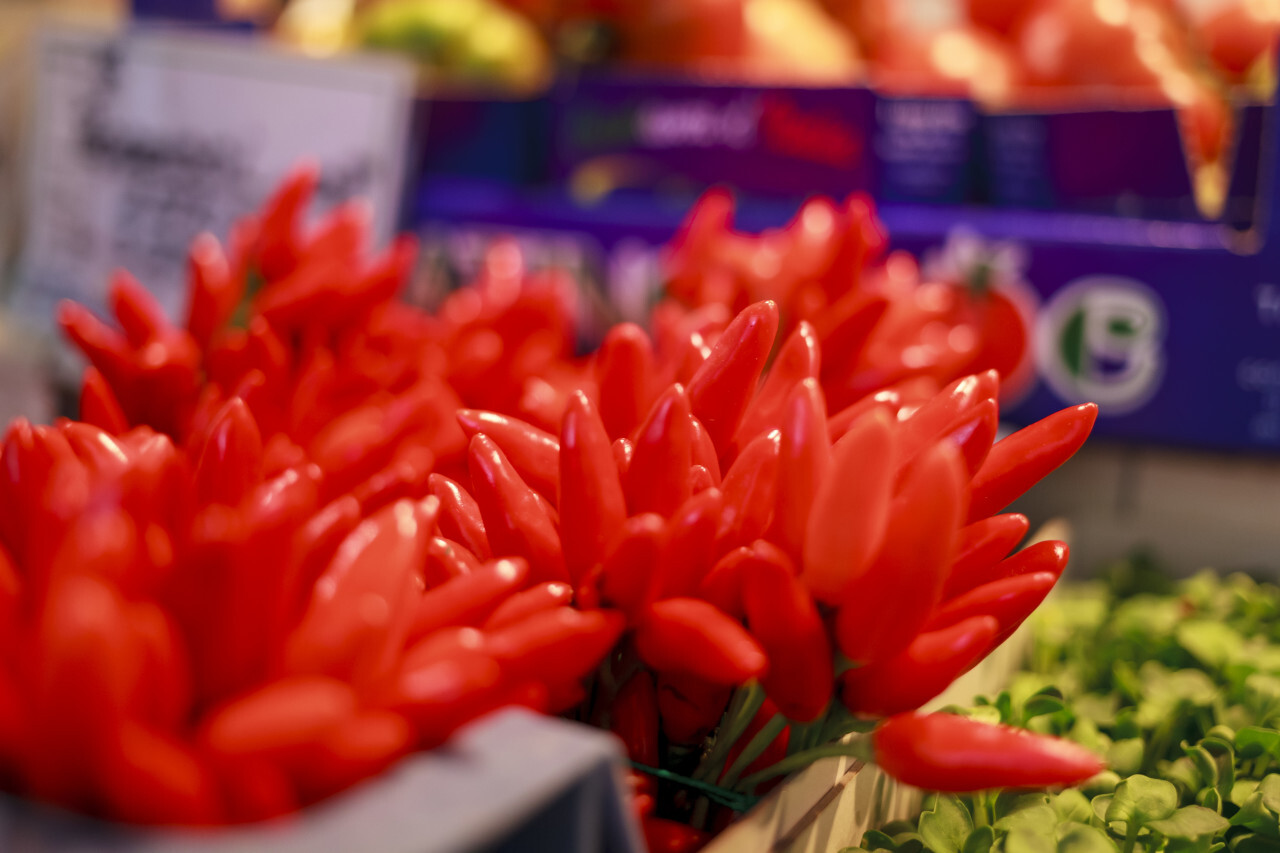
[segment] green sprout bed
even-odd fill
[[[930,795],[915,821],[899,821],[866,833],[858,850],[906,853],[1133,853],[1217,853],[1280,853],[1280,587],[1238,574],[1223,577],[1207,571],[1180,582],[1168,579],[1140,555],[1112,567],[1101,580],[1066,585],[1036,616],[1028,664],[997,697],[979,697],[973,707],[948,710],[1069,738],[1105,756],[1111,768],[1079,789],[1054,793],[995,791],[968,796]]]

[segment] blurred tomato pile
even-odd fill
[[[655,847],[693,850],[734,811],[699,809],[687,790],[650,776],[659,769],[738,795],[758,794],[789,772],[836,749],[873,757],[918,784],[956,788],[1014,773],[1019,784],[1073,784],[1101,768],[1092,754],[1030,735],[983,753],[1003,735],[972,721],[934,723],[914,711],[1004,641],[1054,586],[1068,559],[1063,543],[1043,542],[1015,553],[1029,522],[1002,509],[1081,447],[1097,414],[1092,404],[1065,410],[995,443],[1001,375],[1019,362],[1026,339],[989,291],[892,271],[873,207],[864,199],[810,202],[788,228],[755,236],[731,231],[728,198],[704,197],[674,247],[669,297],[655,308],[649,330],[627,323],[611,329],[596,354],[575,356],[575,288],[563,275],[527,273],[512,244],[494,247],[478,279],[430,313],[397,300],[415,259],[410,239],[370,253],[367,208],[349,203],[304,226],[317,174],[301,168],[223,245],[204,235],[190,249],[189,313],[176,323],[124,272],[111,283],[109,324],[77,304],[62,306],[61,327],[87,357],[79,421],[10,425],[0,455],[0,651],[0,780],[7,789],[120,820],[166,824],[243,822],[281,815],[338,792],[494,709],[515,704],[594,723],[618,733],[636,764],[633,805]],[[910,734],[832,745],[848,733],[940,726],[950,747],[919,755]]]

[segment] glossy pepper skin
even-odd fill
[[[769,664],[761,647],[742,626],[707,602],[688,598],[672,598],[650,605],[642,615],[636,629],[635,642],[641,658],[655,670],[688,673],[712,684],[736,685],[763,674]]]
[[[1031,788],[1079,784],[1105,769],[1105,763],[1092,753],[1069,741],[1037,735],[1020,729],[986,724],[961,716],[941,713],[925,714],[910,712],[889,717],[872,733],[876,764],[899,781],[928,790],[966,792],[999,788]]]
[[[961,458],[957,449],[943,442],[927,450],[893,502],[883,547],[871,567],[849,589],[837,614],[835,630],[837,644],[848,659],[866,664],[881,660],[900,652],[925,625],[940,600],[948,568],[954,558],[955,543],[964,515],[968,492]]]
[[[971,617],[933,632],[920,633],[903,651],[891,658],[872,664],[847,670],[841,677],[841,698],[847,708],[857,714],[888,716],[916,709],[943,692],[955,679],[968,670],[988,651],[999,630],[999,622],[994,616]]]
[[[591,568],[603,558],[627,517],[626,500],[607,430],[595,408],[583,392],[578,391],[570,395],[561,424],[557,504],[563,529],[574,533],[563,538],[565,566],[572,582],[579,583]]]
[[[1016,432],[995,444],[983,464],[973,477],[969,520],[973,521],[998,512],[1071,457],[1083,444],[1096,421],[1098,409],[1097,404],[1087,403],[1060,411]]]
[[[688,392],[691,411],[705,427],[713,445],[726,450],[739,426],[772,348],[779,324],[778,306],[770,300],[750,305],[738,314],[717,340],[707,359],[689,381]]]

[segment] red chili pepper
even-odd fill
[[[1032,788],[1079,784],[1105,769],[1102,759],[1074,743],[1011,727],[991,725],[961,716],[941,713],[927,714],[912,712],[892,716],[881,724],[872,735],[877,764],[889,775],[906,784],[929,790],[964,792],[1000,788]]]
[[[828,603],[842,603],[872,565],[885,540],[900,439],[891,416],[882,409],[872,409],[831,448],[831,466],[817,486],[807,523],[804,543],[802,579],[816,598]]]
[[[237,290],[243,287],[243,282],[235,283],[225,253],[215,236],[203,232],[194,239],[188,253],[189,302],[185,327],[202,350],[208,349],[216,331],[230,319],[240,295]]]
[[[723,494],[713,487],[694,494],[678,509],[667,524],[667,534],[657,571],[659,598],[691,596],[714,563],[717,528],[724,503]]]
[[[1098,409],[1097,404],[1087,403],[1057,412],[997,442],[973,479],[969,520],[973,521],[998,512],[1067,460],[1083,445],[1096,420]]]
[[[531,578],[537,580],[568,581],[569,577],[565,569],[559,534],[547,513],[495,444],[483,434],[478,434],[471,439],[467,460],[476,500],[480,508],[489,540],[496,553],[524,557],[529,563]]]
[[[82,421],[98,427],[111,435],[119,435],[127,431],[129,427],[128,421],[114,393],[101,372],[92,365],[85,369],[79,405],[79,415]]]
[[[841,677],[843,703],[852,713],[884,717],[918,708],[944,691],[955,679],[968,670],[985,655],[998,631],[998,621],[992,616],[975,616],[936,631],[919,634],[899,655],[876,663],[847,670]]]
[[[856,364],[863,354],[874,330],[888,311],[889,301],[881,297],[864,295],[855,291],[832,306],[818,326],[817,332],[822,349],[821,381],[828,390],[831,404],[838,407],[847,406],[865,393],[858,380],[868,371],[858,371]],[[886,383],[877,383],[875,391]]]
[[[425,496],[429,489],[428,481],[435,463],[435,456],[428,447],[406,442],[401,444],[391,462],[383,469],[355,488],[352,494],[359,501],[363,514],[370,514],[395,501],[405,499],[419,499]]]
[[[620,438],[614,441],[611,448],[618,471],[619,476],[625,481],[631,462],[634,451],[634,447],[631,441],[626,438]]]
[[[689,496],[688,471],[692,463],[692,436],[689,401],[683,388],[676,383],[660,395],[637,432],[633,455],[623,483],[630,513],[656,512],[669,517]]]
[[[722,548],[750,542],[763,536],[772,522],[776,500],[781,440],[780,431],[772,430],[751,441],[729,468],[721,487],[724,497],[724,504],[717,536]]]
[[[424,570],[424,584],[427,589],[432,589],[455,577],[468,574],[480,568],[481,564],[478,558],[460,544],[441,537],[434,537],[428,544],[426,564]]]
[[[140,721],[172,731],[183,725],[190,715],[192,702],[192,682],[189,662],[177,624],[163,608],[150,601],[133,601],[126,606],[126,616],[134,641],[139,648],[144,673],[133,703],[136,716]]]
[[[632,323],[622,323],[610,329],[595,356],[595,372],[600,394],[600,415],[609,435],[615,439],[631,435],[640,424],[654,399],[652,388],[657,371],[652,343],[644,330]]]
[[[955,447],[944,441],[925,451],[892,505],[883,545],[870,569],[846,590],[848,597],[837,614],[835,633],[839,648],[850,660],[870,664],[900,652],[923,627],[940,599],[947,571],[954,559],[956,541],[965,509],[966,487],[963,463]]]
[[[601,599],[634,619],[659,595],[659,569],[667,534],[666,524],[660,515],[646,513],[628,518],[623,524],[621,531],[601,564],[598,586]]]
[[[763,675],[769,663],[757,641],[737,622],[705,601],[688,598],[673,598],[654,603],[645,611],[636,627],[635,642],[640,656],[650,667],[661,672],[683,673],[700,678],[712,684],[732,686]]]
[[[412,641],[445,627],[460,626],[479,626],[511,593],[524,588],[529,571],[527,564],[522,558],[496,560],[486,564],[477,570],[454,578],[424,594],[418,602],[408,639]]]
[[[647,672],[642,670],[637,672],[624,683],[609,707],[610,719],[610,730],[621,739],[631,760],[637,763],[651,767],[657,767],[659,763],[659,732],[657,698],[653,677]]]
[[[991,449],[998,433],[999,425],[999,414],[998,405],[995,399],[988,398],[981,401],[970,411],[957,417],[956,424],[953,429],[947,429],[946,433],[959,447],[965,460],[967,469],[972,477],[980,469]]]
[[[544,582],[514,594],[495,609],[486,620],[483,625],[484,630],[490,632],[517,622],[536,612],[570,605],[573,598],[573,589],[569,584],[557,582]]]
[[[234,506],[240,503],[254,486],[261,482],[263,455],[262,438],[255,420],[242,399],[235,397],[230,400],[215,417],[210,434],[202,448],[195,471],[197,500],[202,504],[219,503]]]
[[[101,770],[108,780],[103,789],[113,817],[126,822],[155,825],[209,826],[225,821],[225,814],[217,784],[210,770],[189,746],[166,734],[152,730],[133,721],[124,721],[105,747]]]
[[[704,466],[700,465],[692,465],[689,471],[688,482],[689,490],[691,495],[696,495],[702,492],[715,488],[715,483],[712,476]]]
[[[434,474],[428,478],[429,489],[441,502],[439,525],[444,537],[457,541],[477,557],[483,560],[491,559],[492,555],[479,506],[471,495],[457,483],[442,475]]]
[[[897,414],[902,405],[900,392],[893,389],[885,389],[866,396],[829,417],[828,428],[833,443],[846,433],[850,427],[872,409],[881,408],[897,421]]]
[[[452,656],[433,658],[421,664],[403,666],[394,680],[375,701],[377,705],[404,715],[417,730],[418,746],[431,748],[445,741],[459,726],[501,705],[505,699],[502,671],[497,662],[481,652],[460,652]]]
[[[825,473],[829,470],[831,458],[830,444],[827,433],[824,396],[816,380],[804,379],[788,400],[782,423],[774,519],[767,536],[799,563],[802,558],[806,529],[815,493]]]
[[[943,593],[943,600],[948,600],[966,592],[993,578],[990,574],[991,568],[1009,554],[1024,537],[1029,529],[1029,521],[1025,515],[1011,513],[991,516],[971,523],[962,529],[957,547],[957,556],[951,567]]]
[[[485,647],[507,671],[551,685],[580,680],[596,668],[614,646],[625,627],[626,620],[620,613],[604,610],[580,611],[569,606],[534,612],[522,620],[488,633]]]
[[[141,348],[154,339],[163,337],[173,329],[158,302],[134,277],[124,270],[115,270],[108,288],[108,299],[112,313],[120,324],[127,340],[132,347]]]
[[[708,476],[712,485],[719,485],[721,474],[716,448],[702,423],[695,417],[690,418],[692,434],[692,450],[691,457],[694,463],[694,467],[701,467]]]
[[[345,539],[329,566],[316,582],[310,603],[300,624],[290,633],[283,661],[286,672],[324,674],[350,679],[360,686],[388,675],[407,639],[411,624],[422,611],[413,607],[434,518],[424,524],[410,501],[400,501],[364,521]]]
[[[732,687],[709,683],[696,677],[681,673],[666,672],[659,674],[657,682],[657,704],[662,732],[669,742],[682,745],[700,745],[721,720],[732,694]]]
[[[720,453],[727,453],[750,400],[756,391],[759,378],[765,367],[777,333],[779,318],[777,305],[770,300],[751,305],[739,312],[717,340],[709,355],[689,381],[687,389],[691,411],[705,427],[712,444]]]
[[[298,783],[305,799],[311,801],[330,796],[379,773],[409,751],[416,740],[416,732],[403,715],[380,709],[361,710],[340,723],[330,731],[308,758],[305,771],[298,775]]]
[[[750,402],[734,437],[734,447],[743,447],[779,425],[785,403],[797,385],[806,378],[818,378],[820,366],[820,349],[814,329],[807,321],[801,321],[791,333],[781,347],[758,392]]]
[[[619,472],[604,424],[584,393],[577,391],[569,398],[561,426],[558,506],[561,517],[561,528],[572,533],[562,539],[566,568],[574,583],[580,583],[592,566],[598,563],[621,528],[627,514]]]
[[[760,644],[769,660],[769,669],[762,680],[766,693],[788,719],[806,723],[818,718],[826,709],[830,701],[834,677],[831,648],[824,621],[804,584],[785,568],[769,571],[756,570],[747,573],[742,592],[742,599],[750,631]]]
[[[642,821],[646,847],[652,853],[693,853],[703,847],[712,838],[709,834],[683,823],[650,816]]]
[[[996,563],[987,565],[981,575],[972,575],[971,579],[978,582],[968,589],[974,589],[993,581],[1036,573],[1048,573],[1056,578],[1061,576],[1067,564],[1069,556],[1069,549],[1066,543],[1056,540],[1046,540],[1032,544]]]
[[[922,405],[903,421],[899,436],[901,459],[905,462],[952,430],[958,417],[966,417],[971,410],[983,400],[978,395],[981,385],[978,375],[969,375],[956,380]]]
[[[259,271],[268,282],[273,282],[290,273],[296,265],[302,249],[302,237],[297,231],[303,212],[313,195],[319,179],[318,169],[314,163],[307,163],[294,169],[281,183],[262,208],[257,241],[254,251]]]
[[[76,303],[65,300],[59,303],[57,321],[63,332],[102,374],[115,391],[122,406],[128,414],[133,414],[138,404],[134,389],[137,372],[129,345],[123,335],[105,324],[86,308]]]
[[[502,451],[518,474],[537,492],[554,499],[558,493],[560,444],[556,437],[525,422],[499,414],[469,409],[459,409],[456,418],[469,439],[481,432],[489,437]]]
[[[997,644],[1010,634],[1044,599],[1057,581],[1058,576],[1052,572],[1034,572],[988,582],[944,603],[930,618],[926,630],[935,630],[978,615],[993,615],[1001,625],[996,640]]]

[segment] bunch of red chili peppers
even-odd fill
[[[348,204],[303,228],[316,172],[301,168],[223,247],[207,236],[192,245],[188,321],[174,325],[142,287],[122,273],[109,289],[115,327],[73,304],[62,307],[61,326],[88,358],[79,422],[13,423],[4,439],[0,483],[0,783],[12,790],[127,822],[209,824],[275,817],[337,792],[495,708],[515,704],[575,717],[616,731],[636,765],[634,804],[655,849],[692,849],[707,836],[675,820],[717,825],[697,791],[760,792],[850,731],[870,731],[875,761],[904,782],[948,790],[1076,783],[1101,769],[1094,756],[1051,740],[949,716],[913,712],[1006,639],[1047,594],[1066,564],[1066,546],[1050,541],[1010,554],[1028,530],[1027,518],[999,511],[1082,446],[1095,418],[1092,404],[1065,410],[995,443],[999,378],[994,370],[865,388],[826,368],[854,369],[878,326],[875,294],[819,331],[806,317],[805,281],[767,301],[668,301],[655,312],[654,336],[629,323],[613,328],[593,357],[573,358],[573,283],[553,274],[529,274],[510,245],[494,249],[477,283],[454,293],[434,315],[397,300],[415,255],[408,239],[369,259],[366,209]],[[821,285],[836,306],[840,264],[861,272],[872,249],[851,249],[849,240]],[[698,265],[688,252],[676,267],[672,296],[698,282]],[[879,234],[870,208],[858,208],[856,235]]]

